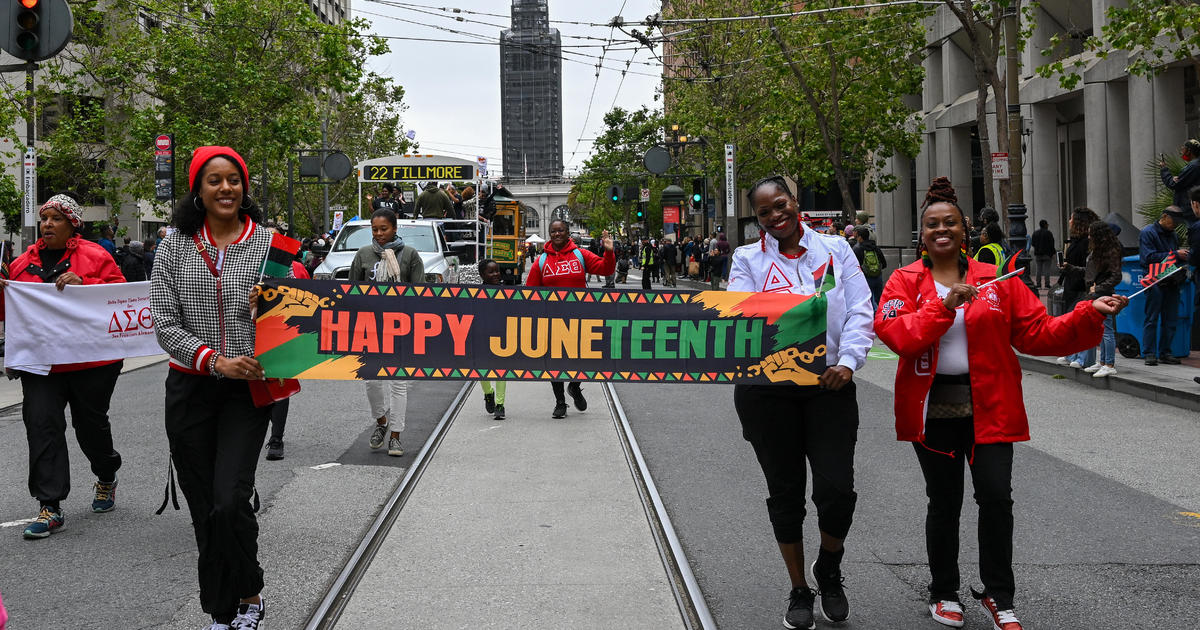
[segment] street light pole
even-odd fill
[[[1009,140],[1010,203],[1007,209],[1010,248],[1020,252],[1016,262],[1017,267],[1028,269],[1031,259],[1028,249],[1027,209],[1023,198],[1022,145],[1022,120],[1019,89],[1019,78],[1018,37],[1020,0],[1010,0],[1010,4],[1005,7],[1004,22],[1006,53],[1007,120]],[[1019,277],[1036,295],[1036,289],[1032,283],[1031,274],[1026,273]]]

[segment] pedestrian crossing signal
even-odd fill
[[[608,190],[609,197],[612,203],[617,203],[621,200],[622,192],[620,187],[616,185],[611,185]]]
[[[644,218],[644,210],[639,206],[636,212],[636,217],[639,222],[643,220]]]

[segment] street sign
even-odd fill
[[[343,225],[344,221],[344,211],[339,210],[333,212],[333,218],[332,231],[340,231]]]
[[[175,198],[174,183],[174,143],[172,134],[161,134],[155,138],[155,196],[157,201],[164,202],[173,202]]]
[[[378,164],[366,166],[363,176],[363,181],[411,181],[415,180],[466,181],[475,179],[475,165],[447,164],[430,164],[394,165]]]
[[[486,179],[488,176],[488,159],[484,156],[477,156],[476,161],[477,161],[478,177],[481,179]]]
[[[734,217],[736,205],[735,155],[734,144],[725,144],[725,188],[726,214]]]
[[[1008,153],[992,153],[992,171],[994,179],[1003,180],[1010,179],[1010,166]]]
[[[640,191],[639,202],[650,202],[650,188],[641,188]]]
[[[663,208],[663,220],[664,224],[669,224],[680,223],[680,206],[676,205],[665,205]]]
[[[24,154],[23,171],[23,227],[36,227],[38,221],[37,212],[37,165],[36,150],[30,146]]]

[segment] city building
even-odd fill
[[[502,140],[502,159],[507,180],[514,183],[561,179],[563,172],[561,37],[558,30],[549,27],[548,0],[513,0],[511,11],[511,28],[502,31],[500,39],[500,72]]]
[[[1102,217],[1114,211],[1139,227],[1145,223],[1136,208],[1153,196],[1158,185],[1145,171],[1160,154],[1176,155],[1186,138],[1200,136],[1200,91],[1195,70],[1175,63],[1151,79],[1127,73],[1128,54],[1116,51],[1104,58],[1082,50],[1082,39],[1102,32],[1108,7],[1125,4],[1119,0],[1043,0],[1031,8],[1036,12],[1036,25],[1021,55],[1020,103],[1023,125],[1021,151],[1024,201],[1029,210],[1028,226],[1030,233],[1044,218],[1061,244],[1072,208],[1086,205]],[[921,151],[914,160],[898,155],[889,165],[902,184],[893,192],[873,196],[879,244],[911,248],[919,205],[933,176],[946,175],[954,182],[962,209],[975,215],[984,204],[983,168],[991,168],[991,156],[981,156],[976,125],[976,85],[969,49],[959,21],[943,5],[926,21],[929,50],[924,62],[926,73],[918,114],[925,127]],[[1041,78],[1034,71],[1050,59],[1043,55],[1056,35],[1070,44],[1068,61],[1083,61],[1082,79],[1074,89],[1064,89],[1057,78]],[[990,99],[987,103],[990,137],[996,138],[994,105]]]

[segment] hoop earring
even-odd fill
[[[244,195],[242,204],[239,207],[240,210],[247,211],[254,207],[254,202],[252,198],[248,195]]]
[[[199,200],[198,196],[194,196],[192,203],[195,209],[201,212],[205,212],[205,208],[199,204]]]

